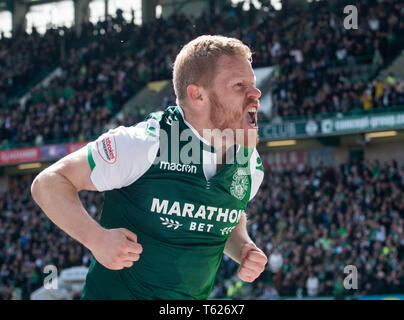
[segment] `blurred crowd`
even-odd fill
[[[43,286],[45,276],[43,268],[47,265],[57,266],[59,274],[62,270],[71,266],[83,265],[88,267],[91,261],[91,253],[84,247],[53,224],[31,198],[30,186],[35,176],[31,175],[10,177],[9,185],[11,192],[0,194],[0,252],[0,299],[29,299],[32,292]],[[98,221],[103,199],[103,193],[82,191],[79,196],[88,213]]]
[[[272,115],[260,115],[260,120],[340,111],[365,110],[404,104],[404,82],[391,76],[386,79],[354,82],[346,71],[352,62],[377,64],[378,69],[385,66],[403,49],[404,39],[404,5],[400,2],[367,0],[353,3],[361,14],[358,30],[345,30],[343,20],[345,16],[337,13],[343,10],[343,1],[334,7],[328,6],[326,1],[312,2],[308,11],[295,7],[276,11],[265,5],[258,11],[252,4],[248,11],[242,10],[242,2],[237,6],[226,5],[219,10],[203,14],[199,17],[187,17],[181,14],[174,15],[167,19],[161,19],[139,26],[124,20],[119,10],[116,15],[94,25],[90,23],[84,25],[80,39],[70,28],[49,29],[43,37],[34,32],[0,40],[0,105],[4,105],[6,100],[27,83],[36,74],[42,72],[54,62],[62,71],[46,86],[30,90],[29,98],[23,103],[11,99],[9,108],[0,108],[0,146],[4,148],[29,143],[40,143],[59,140],[83,140],[93,138],[112,127],[124,124],[132,124],[142,119],[144,115],[142,107],[133,114],[119,114],[125,102],[141,89],[149,81],[171,78],[173,61],[181,46],[201,34],[222,34],[239,38],[249,45],[254,52],[253,67],[275,66]]]
[[[53,63],[59,60],[62,44],[62,38],[59,34],[59,30],[50,29],[42,36],[34,30],[32,34],[22,34],[12,38],[3,37],[0,41],[0,105],[4,105],[7,99],[14,96],[19,91],[23,89],[40,73],[44,71]],[[72,30],[67,29],[64,38],[68,43],[72,43]]]
[[[125,24],[117,25],[115,20],[108,23],[100,23],[95,26],[91,24],[86,25],[83,30],[84,39],[90,39],[86,46],[70,49],[64,59],[59,64],[59,71],[46,85],[31,89],[29,96],[23,104],[14,99],[9,109],[0,109],[0,146],[7,147],[29,143],[40,144],[51,141],[83,141],[97,136],[110,128],[122,125],[130,125],[142,119],[127,114],[117,117],[118,113],[124,103],[146,84],[147,76],[143,70],[141,61],[129,47],[137,43],[128,44],[128,39],[136,34],[138,39],[140,30],[135,24]],[[109,30],[108,34],[100,30]]]
[[[279,171],[266,168],[265,182],[247,210],[250,231],[254,240],[270,257],[266,272],[255,282],[251,292],[253,299],[284,296],[332,296],[336,297],[404,293],[404,164],[394,161],[382,164],[376,161],[344,163],[338,167],[323,165],[313,168],[307,166]],[[344,268],[350,265],[357,267],[357,290],[346,290],[342,284],[349,273],[344,273]],[[232,269],[232,261],[227,268]]]
[[[262,56],[271,54],[271,61],[267,64],[276,66],[276,77],[272,114],[272,118],[306,115],[310,116],[323,113],[344,112],[355,110],[368,110],[374,108],[384,108],[404,104],[404,89],[403,82],[390,75],[386,79],[377,77],[377,72],[388,65],[400,52],[404,46],[404,3],[395,1],[352,1],[348,3],[341,1],[333,9],[325,2],[313,3],[314,10],[303,11],[298,14],[286,17],[280,24],[280,31],[274,33],[272,44],[261,37],[268,47]],[[347,30],[344,21],[346,15],[336,14],[342,12],[346,4],[356,6],[359,15],[358,28]],[[357,77],[357,64],[366,64],[370,66],[365,80]],[[378,90],[376,96],[374,92],[376,82]]]
[[[306,166],[293,169],[273,170],[267,168],[264,182],[254,200],[248,205],[247,212],[249,233],[258,246],[264,250],[269,257],[269,261],[263,274],[251,285],[239,281],[236,276],[238,265],[225,255],[217,276],[211,298],[266,299],[284,297],[311,297],[332,296],[336,297],[404,293],[404,165],[394,161],[382,164],[376,161],[343,163],[340,167],[322,165],[312,168]],[[22,298],[29,299],[29,294],[43,284],[43,267],[51,263],[61,270],[68,267],[80,265],[89,266],[91,255],[89,251],[54,225],[33,201],[30,195],[30,186],[34,177],[30,175],[11,177],[10,184],[11,193],[0,194],[0,262],[0,298],[11,299],[19,292]],[[93,192],[81,192],[80,197],[88,213],[98,221],[104,194]],[[356,266],[358,290],[344,290],[344,268],[349,265]]]

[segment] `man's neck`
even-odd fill
[[[217,170],[221,170],[219,169],[224,165],[229,163],[233,163],[236,161],[235,156],[236,151],[235,148],[238,147],[234,144],[227,148],[228,149],[223,148],[224,150],[225,151],[221,154],[217,154]]]
[[[216,152],[216,156],[217,170],[219,170],[225,163],[234,157],[234,144],[226,143],[226,139],[222,139],[222,137],[215,139],[213,135],[208,133],[216,129],[211,121],[204,118],[198,115],[194,114],[185,108],[181,108],[183,112],[184,116],[184,120],[192,126],[198,133],[202,137],[209,143],[209,145],[213,146]]]

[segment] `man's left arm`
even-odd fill
[[[263,251],[256,246],[247,233],[247,221],[246,214],[243,213],[237,226],[233,230],[225,246],[224,253],[230,257],[233,260],[240,264],[240,266],[237,274],[240,279],[247,282],[253,282],[264,270],[268,259],[267,258]]]

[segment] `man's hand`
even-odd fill
[[[99,235],[90,249],[97,261],[107,268],[113,270],[120,270],[126,267],[127,268],[132,267],[133,263],[139,260],[142,250],[142,246],[137,241],[137,236],[130,231],[124,228],[120,228],[116,229],[103,229],[100,235]]]
[[[252,243],[248,243],[243,246],[241,251],[240,258],[241,260],[240,267],[237,274],[239,278],[243,281],[248,282],[253,282],[264,270],[266,264],[268,260],[266,256],[263,251],[258,248]]]

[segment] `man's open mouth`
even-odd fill
[[[246,117],[247,117],[247,121],[250,126],[256,129],[257,127],[258,129],[257,118],[257,107],[255,106],[250,106],[247,111],[248,111]]]

